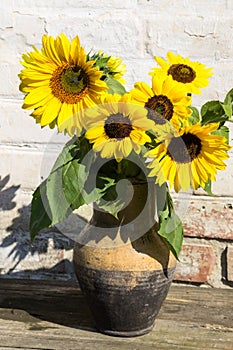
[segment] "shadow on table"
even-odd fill
[[[30,266],[30,259],[34,265],[39,258],[35,257],[57,250],[61,251],[61,257],[62,255],[62,251],[67,250],[71,250],[73,247],[73,241],[67,237],[64,236],[55,228],[41,232],[34,240],[33,244],[30,243],[29,227],[30,206],[24,206],[18,209],[18,216],[14,218],[11,225],[6,228],[7,235],[1,240],[0,248],[4,248],[7,253],[7,257],[9,260],[9,270],[1,276],[19,276],[20,272],[16,270],[20,263],[27,258],[29,261],[26,265]],[[58,272],[62,273],[61,268],[64,264],[60,264],[57,270],[55,266],[51,268],[51,273]],[[30,270],[27,270],[23,273],[21,268],[21,275],[28,274]],[[38,273],[41,272],[39,268]]]
[[[32,245],[30,242],[29,228],[30,214],[30,205],[24,205],[16,209],[16,203],[15,198],[20,186],[8,186],[10,175],[3,178],[0,177],[0,206],[1,222],[0,229],[4,230],[0,239],[0,248],[3,261],[4,271],[0,269],[0,277],[12,277],[16,278],[20,277],[35,278],[50,276],[51,279],[54,274],[62,275],[63,274],[67,276],[63,276],[69,279],[69,275],[73,270],[67,260],[62,261],[48,269],[42,269],[35,270],[32,265],[37,263],[51,265],[53,260],[62,260],[64,251],[72,250],[74,242],[75,236],[70,235],[75,228],[78,232],[86,225],[86,221],[77,215],[75,215],[76,219],[75,226],[69,227],[69,221],[65,222],[61,230],[55,227],[41,231],[35,239]],[[50,260],[49,253],[54,256]],[[44,260],[41,261],[43,255]],[[23,270],[23,266],[27,267]],[[70,229],[70,232],[66,229]]]
[[[0,318],[13,320],[28,323],[28,330],[41,330],[46,329],[46,325],[41,323],[41,321],[46,321],[54,323],[54,329],[57,323],[68,327],[82,329],[90,331],[96,331],[93,319],[80,289],[77,281],[49,281],[41,280],[3,279],[0,278],[0,308],[6,309],[1,311]]]
[[[0,280],[3,279],[12,280],[16,279],[18,280],[23,279],[21,280],[27,279],[33,281],[38,281],[42,280],[55,281],[75,281],[76,277],[75,275],[72,261],[67,259],[63,259],[49,268],[44,267],[36,269],[24,269],[17,271],[12,270],[4,274],[0,274]]]

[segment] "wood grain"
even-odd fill
[[[62,350],[71,349],[86,350],[95,349],[150,350],[157,350],[170,349],[183,350],[233,349],[233,293],[231,289],[211,289],[195,287],[172,286],[158,317],[154,328],[152,332],[144,336],[132,338],[122,338],[112,337],[98,333],[95,329],[92,318],[77,283],[73,282],[41,281],[6,279],[0,279],[0,349],[28,349],[51,349]]]

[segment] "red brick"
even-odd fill
[[[184,232],[184,236],[195,237],[199,237],[212,238],[226,240],[233,240],[233,213],[232,204],[221,201],[197,200],[192,200],[188,205],[186,214],[183,220]]]
[[[233,282],[233,248],[232,246],[227,248],[227,277],[228,281],[229,281]]]
[[[175,273],[174,280],[194,282],[201,283],[207,282],[208,278],[211,274],[214,268],[215,263],[215,259],[214,250],[212,246],[206,245],[198,245],[184,244],[180,256],[180,260],[177,264],[176,272]]]

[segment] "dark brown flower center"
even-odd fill
[[[148,110],[148,118],[152,120],[157,124],[165,124],[167,119],[168,121],[172,118],[173,114],[173,105],[172,103],[167,96],[163,95],[155,95],[149,99],[148,100],[145,105],[145,106]]]
[[[105,123],[104,127],[106,135],[110,138],[122,139],[129,136],[132,130],[133,130],[131,122],[128,116],[124,116],[123,114],[119,113],[115,114],[113,114],[108,117]]]
[[[172,76],[173,79],[179,82],[184,83],[189,83],[193,81],[196,77],[196,73],[190,66],[183,64],[175,64],[171,65],[167,73],[167,74]]]
[[[53,74],[50,80],[50,87],[54,96],[58,98],[61,102],[65,102],[69,104],[73,104],[79,102],[86,94],[88,87],[89,82],[89,78],[85,71],[79,66],[74,66],[76,65],[71,66],[68,64],[64,64],[56,69]]]
[[[189,133],[185,134],[184,134],[180,137],[174,137],[171,141],[168,147],[167,152],[167,153],[170,157],[173,160],[178,163],[188,163],[192,161],[200,154],[202,146],[201,141],[196,135]]]

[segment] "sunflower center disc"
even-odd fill
[[[62,87],[66,92],[71,93],[79,93],[83,91],[88,84],[88,77],[84,70],[78,66],[74,66],[66,69],[62,72],[61,77],[61,83]]]
[[[190,83],[195,79],[196,75],[195,71],[189,66],[188,65],[180,64],[174,64],[172,65],[171,65],[167,73],[167,74],[172,76],[173,79],[179,82],[184,83]]]
[[[185,134],[184,133],[181,137],[173,138],[170,143],[167,150],[168,155],[176,162],[179,163],[188,163],[194,160],[199,154],[201,150],[201,141],[196,135],[189,133]]]
[[[64,102],[68,104],[73,104],[77,103],[84,98],[88,89],[89,79],[87,74],[81,67],[67,64],[65,64],[60,66],[54,71],[52,76],[50,80],[50,87],[54,96],[58,98],[62,103]]]
[[[130,120],[128,116],[124,116],[120,113],[116,113],[118,114],[113,114],[108,117],[105,123],[104,127],[106,135],[110,138],[122,139],[129,136],[132,130],[133,130],[132,125]]]
[[[147,100],[145,106],[148,110],[148,118],[154,121],[155,123],[160,124],[164,124],[166,121],[171,119],[173,115],[173,105],[167,96],[163,95],[156,95]]]

